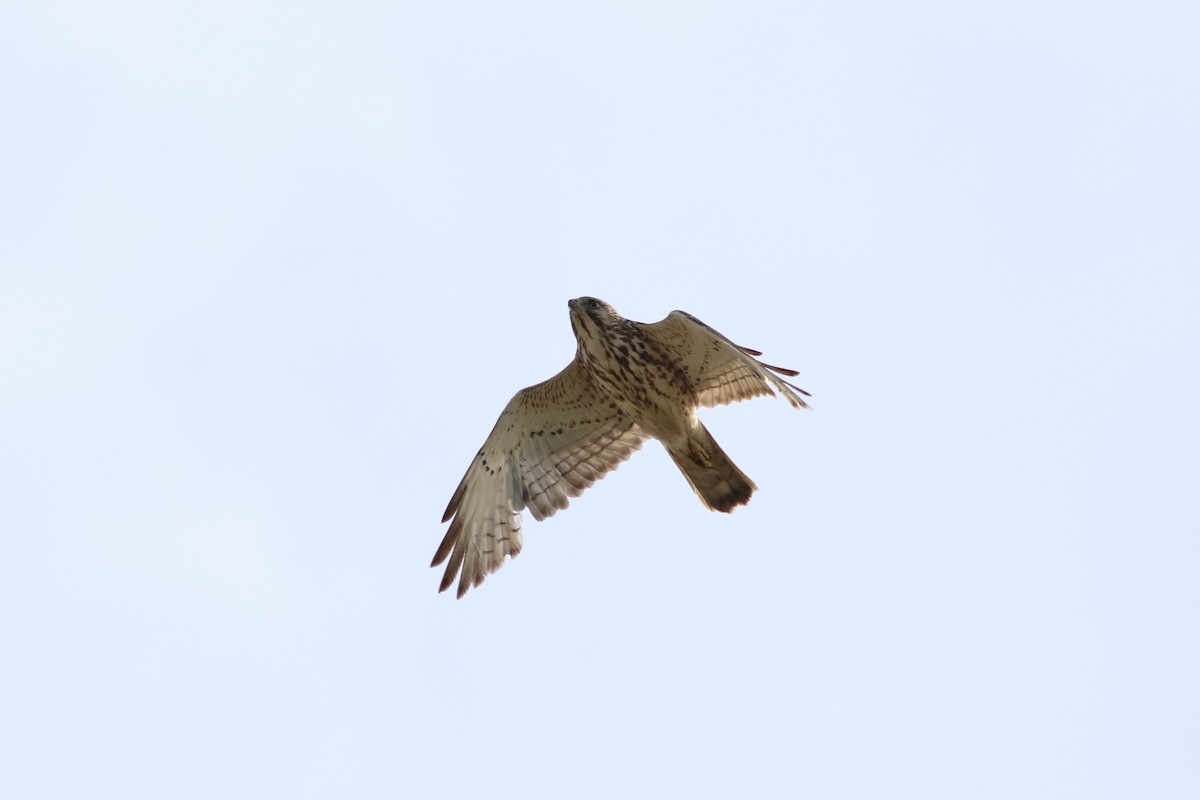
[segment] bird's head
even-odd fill
[[[608,303],[593,297],[585,297],[568,300],[572,324],[578,336],[580,332],[581,322],[585,327],[589,323],[594,327],[608,328],[617,323],[626,321]]]
[[[615,311],[612,306],[597,298],[585,296],[568,301],[573,331],[582,350],[589,350],[596,339],[609,336],[611,332],[628,322]]]

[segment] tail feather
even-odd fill
[[[686,478],[693,489],[707,508],[728,513],[738,506],[746,504],[757,487],[732,461],[715,441],[705,427],[698,423],[685,444],[680,449],[667,444],[667,451]]]

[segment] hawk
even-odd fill
[[[574,360],[554,378],[519,391],[509,402],[450,499],[442,522],[452,522],[431,563],[434,568],[449,558],[439,591],[447,590],[459,574],[457,597],[476,586],[522,548],[522,511],[527,508],[537,521],[550,517],[627,458],[649,437],[660,441],[706,508],[727,513],[748,502],[756,487],[719,446],[696,416],[696,410],[779,392],[797,409],[808,407],[801,394],[810,394],[775,375],[795,376],[799,372],[758,362],[759,351],[739,346],[693,316],[677,309],[657,323],[645,324],[623,318],[607,303],[588,296],[568,301],[571,325],[578,344]]]

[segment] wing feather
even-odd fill
[[[451,524],[435,554],[431,567],[449,559],[439,590],[444,591],[458,578],[458,598],[502,566],[506,557],[515,557],[522,548],[521,511],[527,508],[538,521],[568,507],[570,498],[576,497],[635,452],[648,436],[626,416],[597,401],[597,394],[585,369],[575,362],[549,380],[518,392],[509,402],[451,498],[442,521]]]
[[[676,355],[679,364],[685,369],[697,395],[697,403],[704,407],[719,406],[759,396],[782,394],[794,408],[808,408],[807,404],[801,396],[809,393],[775,375],[798,376],[798,371],[766,364],[752,357],[762,355],[759,351],[737,345],[714,329],[688,313],[675,310],[662,321],[641,326],[646,334]]]

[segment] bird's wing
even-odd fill
[[[697,401],[700,406],[713,407],[764,395],[782,394],[794,408],[806,408],[807,404],[801,396],[810,394],[772,373],[795,377],[797,371],[766,364],[755,359],[761,352],[736,345],[723,335],[688,313],[676,309],[660,322],[640,326],[646,335],[676,357],[697,394]]]
[[[446,590],[462,570],[457,592],[459,598],[501,566],[506,556],[516,556],[522,547],[521,512],[526,506],[539,521],[568,506],[569,498],[577,496],[635,452],[648,435],[613,406],[599,398],[585,369],[575,361],[546,382],[521,390],[509,402],[451,498],[442,521],[452,522],[430,565],[435,567],[450,557],[439,590]]]

